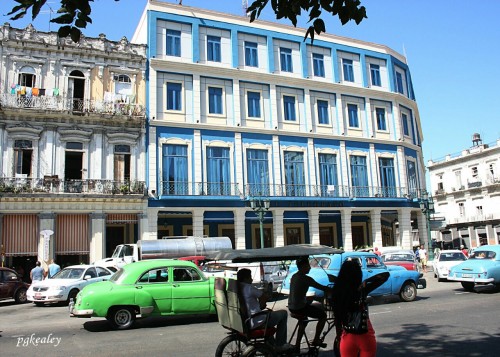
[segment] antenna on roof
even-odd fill
[[[242,4],[243,12],[244,15],[247,16],[248,2],[248,0],[242,0]]]

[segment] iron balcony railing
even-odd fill
[[[246,184],[241,187],[236,183],[224,183],[176,181],[162,181],[160,187],[161,187],[160,196],[229,196],[255,197],[307,197],[330,198],[403,198],[409,200],[421,197],[421,190],[398,187],[359,186],[331,185],[301,185],[281,184],[277,185],[265,184]]]
[[[120,181],[95,179],[77,180],[67,180],[59,179],[52,176],[45,178],[0,178],[0,195],[5,194],[64,194],[68,193],[85,194],[110,195],[147,195],[145,182],[141,181]]]
[[[140,117],[145,117],[145,106],[140,104],[89,99],[81,99],[65,98],[61,96],[19,96],[14,94],[4,93],[0,93],[0,106],[7,108],[37,109],[41,110],[62,111],[77,113],[86,113],[133,116]]]

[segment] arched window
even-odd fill
[[[18,84],[22,86],[29,87],[35,87],[36,83],[36,73],[34,69],[30,66],[24,66],[20,69],[18,77]]]

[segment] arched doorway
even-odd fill
[[[85,84],[85,76],[81,71],[77,70],[73,70],[69,75],[68,84],[68,97],[71,101],[70,100],[71,106],[72,111],[82,112],[84,108]]]

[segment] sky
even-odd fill
[[[424,162],[442,160],[447,154],[456,154],[472,145],[472,133],[479,133],[485,144],[493,143],[500,139],[500,44],[500,27],[497,16],[500,12],[500,1],[440,0],[360,0],[367,10],[367,17],[358,26],[354,22],[343,26],[336,16],[324,15],[327,33],[385,45],[406,56],[409,65],[423,132]],[[130,40],[145,6],[147,0],[93,0],[91,17],[93,21],[84,31],[85,36],[95,37],[103,32],[109,40],[118,40],[125,36]],[[31,22],[39,31],[57,30],[57,24],[50,24],[50,18],[56,16],[50,9],[56,12],[60,3],[56,0],[49,0],[34,23],[30,17],[12,22],[6,14],[17,4],[12,0],[0,0],[0,23],[10,22],[13,27],[24,28]],[[242,0],[183,0],[183,6],[199,7],[243,16]],[[262,13],[261,20],[277,21],[270,8]],[[297,27],[307,27],[307,17],[303,16]],[[165,2],[178,3],[174,0],[165,0]]]

